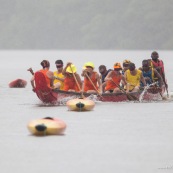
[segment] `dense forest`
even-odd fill
[[[129,49],[162,49],[171,50],[173,43],[172,30],[173,32],[173,7],[171,4],[170,0],[146,0],[144,1],[136,0],[58,0],[1,0],[0,13],[0,49],[54,49],[58,50],[63,49],[106,49],[110,50]]]

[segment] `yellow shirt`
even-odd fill
[[[61,91],[63,89],[64,83],[63,81],[56,79],[54,80],[54,84],[58,82],[61,84],[60,89]],[[64,75],[61,73],[57,73],[59,72],[55,71],[54,74],[55,77],[64,78]]]
[[[129,83],[130,84],[129,89],[130,90],[134,90],[132,89],[136,86],[140,86],[140,80],[142,73],[142,71],[141,70],[137,70],[137,74],[135,76],[131,75],[130,70],[127,70],[126,73],[126,79],[127,83]]]

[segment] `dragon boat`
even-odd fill
[[[136,101],[140,101],[140,99],[148,101],[157,100],[159,99],[157,98],[163,98],[163,94],[165,90],[165,88],[161,88],[156,86],[156,85],[149,86],[149,87],[139,91],[140,92],[125,93],[127,92],[115,93],[104,93],[101,95],[87,93],[71,92],[55,89],[51,89],[51,88],[47,86],[45,77],[44,76],[41,72],[36,72],[35,75],[35,84],[36,86],[35,91],[39,99],[44,103],[56,104],[62,100],[66,100],[67,101],[71,99],[79,98],[84,97],[88,97],[88,99],[91,95],[97,98],[98,101],[107,102],[117,102]]]

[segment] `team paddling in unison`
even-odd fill
[[[96,94],[102,95],[104,93],[119,93],[123,92],[128,93],[137,92],[146,86],[157,82],[157,88],[161,89],[165,87],[168,95],[168,86],[166,81],[164,69],[164,65],[163,61],[159,59],[159,55],[155,50],[151,55],[151,59],[147,59],[142,61],[142,68],[137,69],[134,63],[129,60],[124,60],[122,66],[118,62],[114,64],[113,69],[107,69],[105,65],[100,65],[98,69],[99,69],[99,73],[96,72],[94,65],[91,61],[84,64],[82,73],[80,76],[77,72],[77,69],[75,65],[69,62],[68,62],[64,68],[63,67],[64,65],[62,60],[57,60],[55,63],[57,70],[53,72],[49,70],[50,66],[50,62],[44,59],[41,63],[42,68],[43,69],[39,70],[45,77],[48,88],[55,89],[66,91],[73,92]],[[33,74],[33,76],[31,80],[31,84],[33,88],[33,91],[35,91],[35,86],[34,79],[35,81],[35,76],[33,72],[31,68],[27,70]],[[81,77],[84,77],[82,82]]]

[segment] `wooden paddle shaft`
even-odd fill
[[[72,72],[74,78],[79,90],[81,91],[81,87],[80,86],[74,73],[70,64],[70,68]]]
[[[86,72],[85,74],[93,86],[94,88],[101,97],[103,97],[101,95],[94,84]]]
[[[127,92],[123,89],[117,84],[113,81],[113,79],[110,80],[124,93],[129,97],[132,99],[130,100],[135,100],[130,94],[126,93]]]

